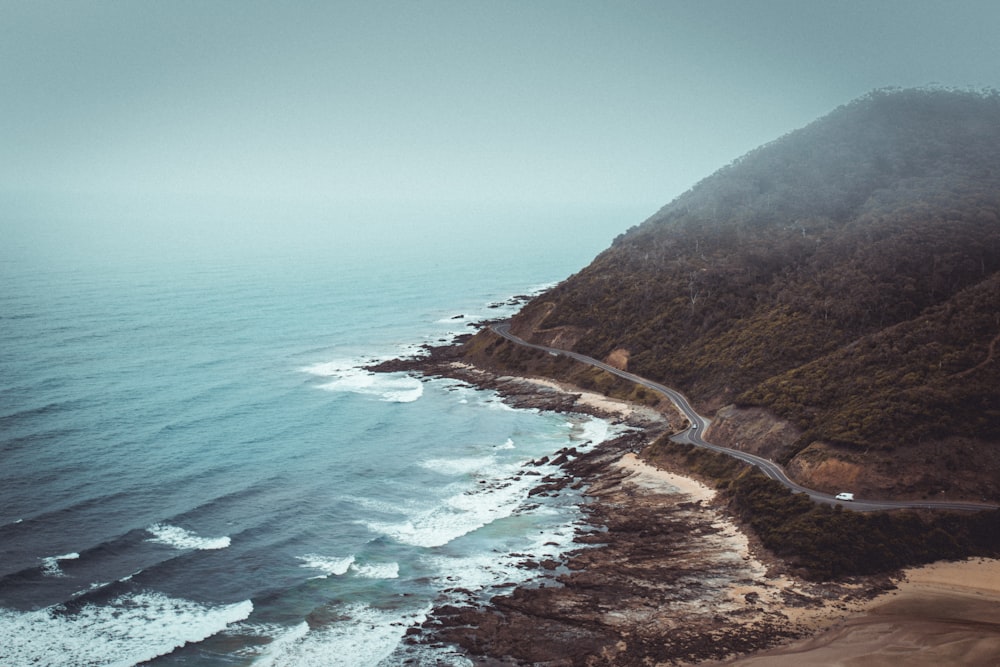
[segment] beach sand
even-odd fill
[[[713,500],[716,494],[714,490],[698,481],[653,466],[640,459],[633,453],[627,453],[613,465],[629,473],[628,482],[649,492],[667,494],[682,494],[688,496],[694,501],[698,502]]]
[[[652,407],[609,397],[603,394],[588,391],[551,380],[536,378],[519,377],[515,380],[524,384],[547,388],[555,391],[575,394],[578,408],[582,411],[594,412],[598,414],[607,415],[624,420],[658,422],[673,416],[679,423],[680,419],[673,415],[666,415]]]
[[[720,664],[745,666],[808,667],[816,666],[873,667],[933,666],[952,665],[995,667],[1000,664],[1000,559],[971,559],[959,562],[942,562],[907,570],[897,589],[873,599],[861,613],[854,614],[819,634],[775,649]]]

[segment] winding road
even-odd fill
[[[710,443],[701,436],[711,424],[710,420],[698,414],[684,395],[669,387],[617,368],[593,358],[576,352],[530,343],[511,333],[509,322],[491,324],[491,330],[498,335],[518,345],[544,351],[552,355],[565,356],[603,370],[657,392],[668,398],[683,413],[690,423],[689,428],[671,437],[674,441],[699,446],[734,457],[757,467],[767,476],[778,481],[795,492],[805,493],[815,502],[830,504],[842,504],[846,508],[858,511],[869,511],[903,509],[918,509],[964,511],[974,511],[1000,509],[999,505],[973,502],[931,501],[855,500],[851,502],[840,502],[832,495],[804,487],[791,480],[780,465],[770,460],[749,453]]]

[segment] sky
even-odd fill
[[[481,206],[617,211],[645,217],[731,160],[876,88],[898,86],[1000,87],[1000,4],[994,0],[789,0],[593,1],[587,0],[268,2],[249,0],[91,1],[0,0],[0,202],[12,217],[41,206],[71,210],[82,201],[133,212],[178,204],[235,211],[260,205],[430,210]]]

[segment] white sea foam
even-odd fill
[[[372,531],[384,534],[403,544],[424,547],[438,547],[513,513],[526,497],[534,478],[517,480],[511,479],[497,481],[476,490],[459,493],[447,498],[441,506],[420,512],[406,521],[396,523],[372,522],[366,524]]]
[[[423,344],[417,343],[406,343],[397,345],[397,353],[391,357],[387,357],[379,360],[380,361],[387,360],[391,358],[410,358],[419,356],[425,353],[425,348]]]
[[[363,509],[372,512],[387,514],[398,515],[406,513],[413,503],[409,500],[392,501],[362,496],[347,495],[342,498],[343,500],[357,505]]]
[[[429,459],[419,464],[423,467],[457,477],[461,475],[473,476],[475,484],[456,482],[445,488],[459,490],[431,508],[397,508],[396,513],[405,513],[405,519],[400,521],[370,520],[364,523],[371,531],[385,535],[403,544],[422,547],[439,547],[516,512],[527,500],[529,490],[538,483],[538,477],[521,475],[516,465],[502,463],[501,449],[515,448],[512,438],[493,449],[495,453],[488,456],[450,459],[441,458]],[[566,422],[564,428],[569,430],[570,440],[579,451],[585,451],[628,427],[614,425],[605,419],[589,418],[575,418]],[[549,465],[531,468],[543,476],[557,470]],[[565,445],[565,431],[561,431],[557,441]]]
[[[498,397],[492,396],[481,402],[491,409],[507,412],[514,412],[518,410],[522,410],[525,408],[516,408],[512,407]]]
[[[230,537],[226,536],[211,538],[205,538],[183,528],[163,523],[156,523],[146,529],[153,537],[146,540],[150,542],[164,544],[183,550],[191,549],[196,550],[215,550],[227,548],[231,543]]]
[[[324,573],[324,574],[314,578],[326,578],[332,575],[337,576],[345,574],[354,562],[355,558],[353,555],[341,558],[330,557],[314,554],[309,554],[296,557],[302,561],[301,567],[318,570]]]
[[[529,490],[538,483],[538,476],[519,476],[517,467],[500,463],[498,453],[489,456],[452,459],[437,458],[424,461],[421,466],[449,475],[473,475],[477,482],[474,486],[457,482],[447,487],[458,491],[429,508],[419,509],[411,508],[403,521],[379,521],[369,520],[365,524],[371,531],[385,535],[403,544],[428,548],[439,547],[501,519],[512,515],[525,505]],[[602,419],[574,419],[566,424],[570,431],[571,440],[579,450],[585,451],[615,433],[619,428]],[[532,468],[543,475],[556,471],[550,465]],[[497,447],[493,451],[515,447],[513,440],[509,439]],[[565,434],[558,441],[565,443]]]
[[[627,429],[627,427],[616,426],[604,419],[596,418],[592,418],[578,424],[574,424],[575,428],[571,431],[571,437],[575,440],[582,441],[591,445],[596,445],[610,438],[615,437],[623,431]]]
[[[525,558],[515,558],[507,554],[502,555],[481,552],[460,557],[433,556],[426,560],[438,571],[443,573],[438,577],[442,589],[456,588],[466,591],[480,592],[490,587],[502,584],[519,583],[529,578],[528,570],[517,565]],[[531,553],[534,560],[545,559],[542,554]]]
[[[300,624],[289,629],[265,647],[253,665],[260,667],[376,667],[393,653],[408,628],[425,620],[430,607],[419,610],[379,610],[363,604],[354,604],[343,609],[341,619],[327,626],[310,629]]]
[[[475,663],[458,652],[462,649],[440,644],[428,645],[401,643],[387,659],[380,663],[379,667],[394,665],[410,665],[414,667],[438,667],[442,666],[453,667],[475,667]]]
[[[49,608],[23,613],[0,608],[0,664],[12,667],[25,666],[102,665],[126,667],[166,654],[187,643],[200,641],[249,616],[254,607],[249,600],[229,605],[212,607],[155,593],[141,593],[121,596],[103,605],[88,605],[74,613],[64,613],[58,608]]]
[[[309,624],[304,621],[288,629],[275,626],[247,626],[239,628],[241,630],[240,634],[252,636],[272,637],[271,641],[259,652],[259,657],[252,663],[256,667],[270,667],[289,652],[291,646],[305,637],[309,632]]]
[[[418,400],[423,395],[423,383],[415,377],[398,373],[374,373],[359,367],[359,361],[355,359],[319,363],[302,369],[305,372],[318,377],[329,378],[329,382],[322,384],[320,388],[334,392],[344,392],[376,396],[387,402],[406,403]]]
[[[395,562],[383,563],[352,564],[350,570],[359,577],[371,579],[395,579],[399,578],[399,564]]]
[[[419,464],[423,468],[437,472],[446,475],[466,475],[486,470],[491,467],[495,466],[497,460],[492,456],[486,456],[482,457],[450,458],[432,459],[424,461]]]
[[[95,591],[105,587],[111,584],[113,582],[93,582],[85,589],[80,590],[72,594],[71,599],[74,599],[86,594],[91,593]]]
[[[60,577],[65,576],[59,565],[59,561],[79,559],[79,554],[74,552],[56,556],[47,557],[42,559],[42,572],[47,576]]]
[[[319,377],[331,377],[338,376],[350,370],[356,370],[359,362],[353,359],[351,360],[344,360],[316,363],[300,369],[303,372]]]
[[[506,297],[489,301],[480,305],[458,313],[454,312],[443,316],[436,320],[436,324],[451,325],[461,325],[488,320],[495,320],[509,317],[515,314],[523,305],[520,300],[515,299],[514,294]],[[526,291],[527,295],[534,296],[556,285],[557,283],[536,286]],[[446,335],[450,339],[462,334],[469,333],[468,329],[463,330],[448,331]]]
[[[551,525],[532,536],[531,540],[513,552],[499,554],[492,551],[479,551],[457,555],[438,552],[424,554],[422,560],[434,570],[440,572],[441,588],[458,588],[469,591],[482,591],[501,584],[518,583],[538,577],[538,570],[521,566],[526,554],[531,554],[531,559],[537,561],[555,558],[569,547],[579,548],[579,544],[573,543],[577,521],[565,516],[561,523]],[[535,513],[549,514],[558,520],[561,515],[553,510],[538,508]]]

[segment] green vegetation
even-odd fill
[[[717,489],[724,489],[735,478],[753,469],[750,465],[733,457],[717,453],[704,448],[672,442],[669,433],[660,437],[643,451],[641,456],[651,464],[664,469],[678,467],[712,485]]]
[[[657,407],[663,400],[658,394],[627,380],[564,356],[555,356],[542,351],[514,344],[485,329],[463,344],[463,357],[481,367],[491,369],[502,374],[513,374],[556,379],[584,389],[619,399]]]
[[[924,517],[914,512],[868,513],[845,511],[842,507],[816,504],[803,494],[796,494],[753,468],[727,456],[688,445],[673,443],[661,436],[643,455],[651,461],[678,465],[712,481],[728,500],[731,511],[752,529],[766,548],[799,570],[802,575],[815,580],[830,580],[847,576],[881,573],[937,560],[1000,555],[1000,510],[970,514],[935,514]]]
[[[718,405],[732,402],[765,407],[804,430],[801,448],[816,439],[848,448],[903,451],[911,444],[937,440],[949,434],[1000,443],[1000,248],[1000,92],[878,91],[747,155],[698,184],[641,225],[622,235],[585,269],[527,305],[514,322],[514,332],[539,341],[555,330],[575,332],[576,350],[600,359],[619,347],[631,352],[629,370],[684,390],[696,403]]]
[[[810,463],[801,451],[816,440],[858,469],[875,460],[906,468],[908,488],[927,491],[963,474],[966,491],[996,497],[1000,450],[1000,94],[929,90],[877,91],[735,161],[624,234],[586,268],[528,304],[513,321],[513,331],[527,340],[552,341],[599,359],[626,349],[631,372],[680,388],[698,404],[760,406],[801,428],[802,438],[781,452],[782,462]],[[655,462],[668,461],[715,483],[737,515],[773,553],[816,580],[883,572],[940,559],[1000,554],[1000,510],[971,514],[898,512],[860,513],[811,502],[735,459],[661,438],[643,454]],[[654,404],[659,400],[630,383],[564,358],[510,344],[486,330],[471,339],[463,352],[477,363],[515,373],[554,377],[607,394]]]

